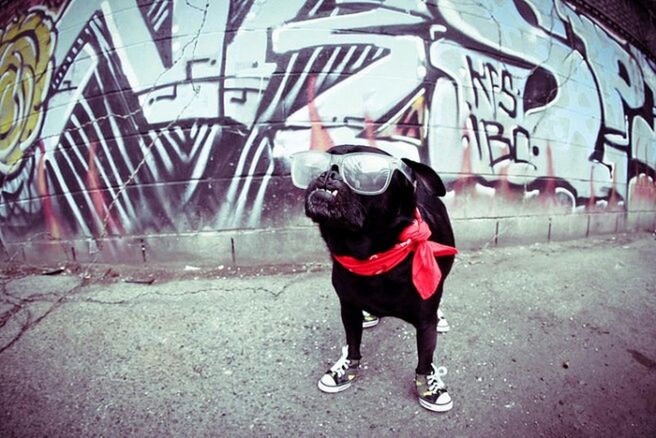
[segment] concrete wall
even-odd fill
[[[599,233],[654,228],[656,221],[656,155],[655,118],[656,64],[646,48],[579,2],[540,0],[417,0],[224,0],[19,0],[4,2],[0,14],[0,199],[1,241],[8,258],[37,262],[48,260],[106,261],[201,260],[240,264],[316,260],[326,256],[317,233],[302,213],[302,193],[289,183],[288,158],[292,152],[342,143],[368,144],[432,165],[448,186],[447,199],[461,248],[565,239]]]

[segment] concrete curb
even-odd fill
[[[189,233],[106,238],[101,240],[89,239],[65,240],[36,240],[6,244],[4,248],[5,261],[32,263],[113,263],[136,264],[178,262],[182,260],[192,263],[233,266],[273,265],[302,263],[325,262],[329,256],[317,229],[313,224],[288,228],[215,231]],[[456,218],[452,220],[458,247],[462,250],[473,250],[494,246],[507,246],[570,240],[598,235],[639,231],[654,231],[656,227],[656,211],[633,211],[627,212],[481,218]]]

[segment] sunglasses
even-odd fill
[[[374,153],[358,152],[341,155],[336,155],[318,151],[303,151],[291,155],[291,175],[293,184],[298,188],[305,189],[320,175],[336,166],[344,183],[356,193],[366,195],[377,195],[383,193],[388,188],[395,170],[400,171],[413,184],[412,171],[402,160],[391,156]]]

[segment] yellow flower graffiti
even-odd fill
[[[44,104],[51,77],[51,57],[55,43],[55,35],[52,31],[53,24],[51,18],[41,11],[33,11],[22,17],[12,21],[4,30],[0,30],[0,173],[8,174],[16,170],[25,151],[37,137],[43,120]]]

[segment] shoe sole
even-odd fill
[[[333,387],[324,385],[319,379],[318,384],[318,388],[322,391],[328,393],[337,393],[343,391],[347,389],[351,386],[352,382],[349,382],[343,385],[339,386],[335,386]]]
[[[450,327],[449,326],[443,327],[439,327],[438,325],[437,330],[437,332],[440,333],[446,333],[450,331]]]
[[[418,398],[420,405],[426,409],[427,409],[434,412],[446,412],[452,409],[453,407],[453,401],[451,401],[445,404],[438,405],[429,403],[420,398]]]
[[[363,328],[371,328],[377,326],[380,320],[379,319],[371,321],[363,322],[362,325]]]

